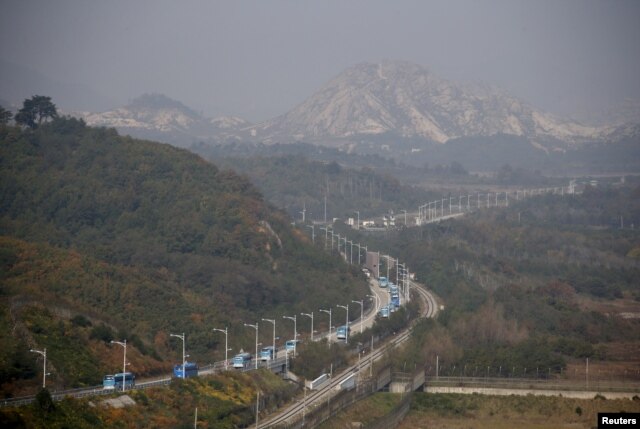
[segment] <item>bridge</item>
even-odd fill
[[[416,220],[416,224],[420,225],[437,222],[456,217],[484,208],[499,207],[509,207],[509,201],[519,201],[536,196],[549,194],[562,195],[574,195],[576,191],[575,181],[571,181],[569,186],[529,189],[511,191],[491,192],[451,196],[422,204],[418,208]]]

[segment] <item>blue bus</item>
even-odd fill
[[[400,300],[399,295],[393,295],[391,298],[391,303],[394,307],[398,308],[400,305]]]
[[[396,294],[398,291],[398,286],[392,283],[389,283],[389,293],[392,294],[395,292]]]
[[[381,276],[378,281],[381,288],[386,288],[388,285],[388,281],[386,277]]]
[[[300,342],[300,340],[287,340],[285,344],[285,349],[288,351],[293,351],[297,348],[297,344],[301,343]]]
[[[388,306],[384,306],[380,309],[379,313],[380,317],[384,318],[388,318],[389,316],[389,308]]]
[[[350,333],[350,327],[345,326],[347,325],[341,325],[343,326],[338,327],[336,333],[336,338],[340,340],[341,339],[342,339],[346,340],[348,336]]]
[[[115,388],[115,380],[114,375],[105,375],[103,378],[103,389],[108,390],[114,390]]]
[[[199,371],[198,365],[194,362],[185,362],[185,369],[183,372],[183,365],[179,364],[174,366],[173,371],[173,376],[177,378],[187,378],[194,377],[198,375],[198,369]]]
[[[114,389],[118,390],[122,390],[124,385],[124,389],[133,388],[135,385],[135,375],[129,371],[124,373],[117,373],[113,375],[114,383]],[[103,382],[103,388],[104,386],[104,380]]]
[[[271,360],[275,358],[276,352],[273,346],[268,346],[270,347],[264,347],[260,352],[260,360],[263,361],[267,361]]]
[[[249,353],[244,352],[246,353],[241,353],[237,355],[233,358],[233,367],[235,368],[244,369],[249,367],[252,361],[252,355]]]

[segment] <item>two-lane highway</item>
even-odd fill
[[[366,355],[359,364],[355,364],[347,368],[339,374],[334,376],[329,382],[317,390],[309,391],[304,399],[296,401],[285,408],[276,415],[272,416],[259,424],[258,428],[268,428],[291,421],[302,415],[304,409],[312,407],[317,403],[324,402],[332,396],[338,393],[336,387],[360,368],[366,367],[380,359],[382,359],[388,350],[399,346],[410,338],[411,329],[409,328],[398,334],[384,346],[374,350]],[[423,306],[421,316],[425,318],[432,318],[436,316],[438,312],[438,305],[436,300],[432,293],[424,286],[416,282],[412,281],[411,286],[423,302]],[[377,288],[387,295],[386,289]]]

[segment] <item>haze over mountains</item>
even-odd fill
[[[249,122],[237,117],[207,118],[180,103],[162,95],[145,95],[136,99],[127,106],[101,113],[82,113],[89,125],[109,126],[138,137],[153,138],[186,147],[195,142],[247,141],[267,143],[306,141],[319,144],[340,145],[346,140],[385,135],[395,138],[409,138],[431,143],[442,143],[462,137],[485,137],[504,134],[523,137],[536,147],[548,150],[560,150],[588,142],[607,142],[638,134],[638,128],[632,124],[613,124],[594,126],[559,117],[536,108],[498,88],[481,84],[459,83],[443,79],[421,66],[406,62],[385,61],[378,63],[363,63],[353,66],[331,80],[303,102],[285,114],[253,126]]]

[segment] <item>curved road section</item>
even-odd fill
[[[347,368],[341,373],[330,379],[330,381],[317,390],[310,391],[303,400],[299,400],[287,407],[278,414],[258,423],[258,428],[269,428],[276,425],[289,423],[293,420],[302,415],[305,409],[310,407],[319,402],[325,402],[337,393],[336,387],[359,369],[358,363]],[[422,310],[421,317],[426,318],[432,318],[437,316],[438,310],[438,305],[435,297],[424,285],[411,281],[411,287],[424,304]],[[373,351],[365,358],[360,363],[360,367],[365,367],[382,358],[389,348],[395,348],[409,339],[411,332],[411,328],[408,328],[395,336],[391,341],[384,346]],[[377,288],[378,292],[387,290]],[[376,289],[372,281],[372,289]]]

